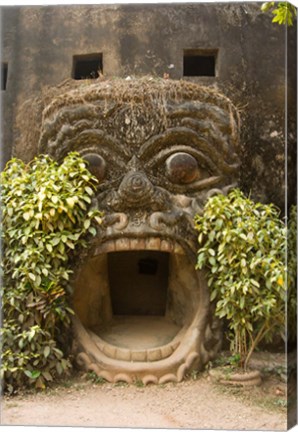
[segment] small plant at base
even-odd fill
[[[191,379],[193,380],[197,380],[199,376],[200,372],[197,370],[192,370],[190,374]]]
[[[285,327],[285,300],[286,296],[285,281],[285,255],[286,233],[284,224],[279,218],[279,213],[273,205],[263,205],[252,201],[244,196],[240,190],[235,189],[228,196],[217,195],[209,199],[205,207],[203,216],[196,215],[195,220],[195,228],[199,232],[198,241],[201,246],[198,252],[197,268],[201,269],[206,268],[208,273],[208,285],[210,289],[210,300],[216,303],[216,315],[220,318],[227,317],[229,327],[232,353],[240,355],[240,366],[246,369],[251,355],[262,339],[269,339],[278,331],[284,335]]]
[[[124,381],[116,381],[118,382],[114,383],[114,387],[128,387],[128,383]]]
[[[107,382],[103,377],[99,376],[93,371],[90,372],[89,371],[86,378],[95,384],[103,384]]]
[[[27,165],[20,160],[12,159],[1,174],[3,260],[2,264],[3,282],[1,289],[3,321],[1,331],[1,341],[2,359],[0,373],[6,391],[14,392],[22,387],[33,386],[44,389],[47,383],[64,374],[70,369],[71,365],[64,350],[66,336],[71,320],[72,311],[68,304],[68,299],[70,292],[69,280],[71,272],[71,262],[78,248],[85,247],[87,235],[96,235],[96,225],[101,222],[101,213],[96,209],[90,209],[91,201],[96,189],[97,181],[87,169],[85,162],[75,153],[70,153],[60,165],[47,156],[39,156]]]
[[[136,379],[134,383],[135,383],[136,387],[141,388],[143,388],[145,386],[143,382],[139,377],[138,379]]]

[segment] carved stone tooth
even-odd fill
[[[138,244],[138,248],[141,250],[145,250],[146,246],[146,240],[144,239],[139,239]]]
[[[162,240],[160,246],[160,250],[166,252],[172,252],[173,250],[173,246],[172,242],[166,240]]]
[[[174,253],[177,254],[183,254],[184,252],[182,247],[177,243],[176,243],[174,247]]]
[[[123,238],[115,240],[115,250],[118,251],[124,250],[129,250],[130,248],[130,244],[129,240],[125,238]]]
[[[97,347],[100,351],[103,351],[104,347],[104,343],[100,341],[97,341],[95,342]]]
[[[148,361],[157,361],[161,359],[162,358],[162,354],[160,349],[152,349],[147,351],[147,357]]]
[[[130,249],[133,250],[138,250],[139,248],[139,239],[130,239]]]
[[[173,350],[176,350],[180,344],[180,341],[176,341],[178,342],[174,342],[172,345]]]
[[[105,346],[104,344],[103,350],[104,354],[111,358],[115,358],[116,348],[108,344],[106,344]]]
[[[159,238],[148,238],[146,242],[146,249],[149,250],[160,250],[160,246],[161,242]]]
[[[132,351],[131,354],[131,361],[139,361],[139,362],[143,361],[147,361],[147,353],[144,349],[144,351]]]
[[[116,350],[115,357],[119,360],[130,361],[131,359],[131,351],[128,349],[117,348]]]
[[[162,358],[166,358],[170,356],[172,354],[173,350],[171,346],[172,345],[167,345],[162,347],[161,348]]]

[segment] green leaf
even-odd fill
[[[47,243],[46,245],[46,249],[49,250],[47,251],[51,253],[53,250],[53,248],[51,244],[49,243]]]
[[[56,246],[60,241],[60,238],[58,237],[53,237],[55,238],[51,239],[51,242],[52,246]]]
[[[88,232],[94,236],[96,236],[97,232],[97,231],[94,227],[90,227],[88,231],[90,231]]]
[[[86,185],[85,190],[90,196],[94,196],[92,195],[94,194],[92,189],[88,186],[87,187]]]
[[[42,271],[43,275],[47,277],[49,273],[47,269],[45,268],[43,268]]]
[[[29,221],[30,217],[30,212],[26,212],[23,214],[23,219],[24,217],[25,221]]]
[[[87,229],[90,227],[91,221],[88,219],[87,218],[84,222],[84,228]]]
[[[212,265],[210,266],[215,266],[216,265],[216,261],[214,257],[209,257],[208,262]]]
[[[72,197],[68,197],[66,200],[67,203],[70,208],[73,208],[76,202],[74,198]]]
[[[25,370],[24,372],[26,376],[30,378],[31,379],[35,380],[36,379],[40,376],[41,372],[36,370],[35,371]]]
[[[45,358],[47,358],[49,355],[51,350],[49,346],[47,346],[44,348],[44,352],[43,353]]]
[[[29,272],[28,275],[31,280],[34,281],[36,280],[36,277],[33,273]]]

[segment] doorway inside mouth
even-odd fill
[[[164,251],[139,251],[113,252],[108,254],[108,276],[110,289],[112,312],[114,316],[165,316],[167,299],[169,275],[169,254]]]

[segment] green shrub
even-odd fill
[[[286,239],[284,223],[279,219],[279,213],[273,205],[263,205],[252,201],[244,196],[241,191],[236,189],[227,196],[217,195],[210,198],[205,207],[203,216],[195,216],[195,228],[199,232],[198,241],[201,246],[198,252],[197,268],[201,269],[206,266],[208,274],[208,285],[210,289],[210,300],[216,302],[216,315],[221,318],[227,318],[229,327],[231,331],[231,352],[240,355],[240,365],[246,368],[252,352],[263,338],[270,340],[276,332],[285,332],[285,249]]]
[[[287,266],[288,270],[287,277],[288,294],[287,299],[288,335],[288,339],[295,342],[297,333],[297,206],[293,205],[290,210],[290,215],[288,225],[288,236],[287,241],[288,259]]]
[[[3,318],[1,332],[2,361],[0,372],[6,391],[15,392],[18,388],[33,385],[39,388],[44,388],[46,383],[67,372],[71,366],[64,345],[72,314],[68,300],[70,292],[69,281],[71,270],[71,263],[77,249],[86,246],[86,236],[96,234],[96,224],[101,223],[100,212],[96,209],[91,209],[91,200],[95,192],[97,180],[89,173],[83,160],[75,153],[70,153],[60,165],[46,156],[40,156],[27,165],[20,160],[12,159],[1,174],[3,260],[2,261],[3,282],[1,290]]]

